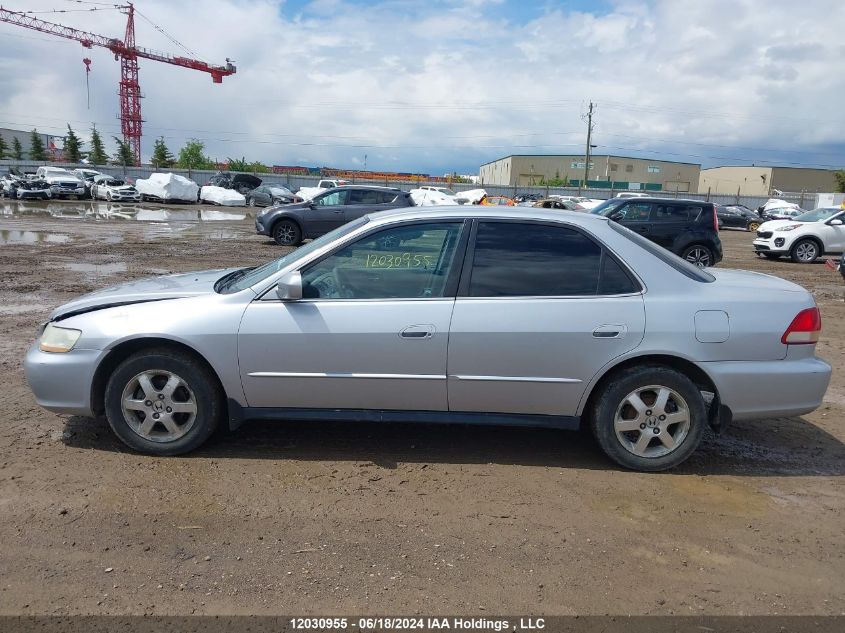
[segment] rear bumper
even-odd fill
[[[718,391],[721,403],[730,409],[734,420],[797,416],[812,412],[820,406],[831,378],[831,367],[818,357],[769,361],[730,361],[701,363],[702,367],[712,378]]]

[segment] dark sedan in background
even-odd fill
[[[245,194],[246,201],[247,205],[252,206],[266,207],[278,204],[288,204],[296,202],[302,202],[302,199],[295,196],[295,194],[285,187],[280,185],[262,185],[250,191]]]
[[[297,246],[306,238],[316,238],[346,223],[370,213],[396,208],[414,206],[410,194],[397,188],[359,185],[349,185],[329,189],[315,196],[312,200],[280,206],[269,207],[256,216],[256,230],[258,234],[271,236],[278,245]]]
[[[720,222],[720,228],[740,228],[744,230],[754,232],[764,221],[759,214],[743,206],[735,205],[717,205],[716,210],[717,216]]]

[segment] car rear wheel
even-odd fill
[[[701,245],[691,245],[682,252],[681,257],[687,261],[701,268],[705,268],[713,265],[713,255],[711,251],[708,247]]]
[[[791,250],[790,254],[793,261],[797,263],[814,263],[821,253],[818,243],[811,239],[802,239],[795,244]]]
[[[215,379],[208,368],[189,355],[166,349],[154,349],[134,354],[121,363],[109,378],[105,394],[105,412],[109,424],[117,436],[130,447],[139,452],[156,455],[175,455],[189,452],[204,443],[216,429],[223,412],[223,400]]]
[[[272,235],[274,240],[278,245],[287,246],[294,246],[300,244],[302,240],[302,233],[300,227],[294,222],[290,220],[279,220],[273,227]]]
[[[760,221],[752,221],[748,223],[747,230],[750,232],[756,232],[760,225]]]
[[[645,366],[621,373],[606,383],[598,394],[591,415],[591,429],[596,440],[607,456],[624,467],[642,471],[660,471],[675,467],[687,459],[695,450],[700,442],[707,419],[704,400],[698,388],[688,377],[673,369],[661,366]]]
[[[257,206],[256,205],[255,199],[252,197],[250,197],[248,201],[248,206],[253,207]]]

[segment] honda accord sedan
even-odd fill
[[[105,416],[116,435],[134,450],[157,455],[177,455],[199,447],[222,424],[234,429],[246,420],[327,420],[499,424],[565,429],[587,426],[606,455],[624,467],[651,472],[677,466],[695,450],[707,425],[720,429],[733,420],[802,415],[820,406],[832,372],[830,366],[814,355],[822,321],[812,295],[798,285],[767,275],[735,270],[698,268],[625,227],[600,216],[536,208],[472,206],[398,209],[361,217],[264,266],[155,277],[100,290],[56,309],[42,328],[24,363],[28,381],[40,406],[62,414]]]

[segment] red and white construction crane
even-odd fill
[[[125,33],[123,40],[104,36],[45,21],[33,16],[31,12],[21,12],[8,10],[0,6],[0,22],[5,22],[80,42],[83,47],[91,49],[95,46],[108,48],[121,63],[121,77],[119,85],[121,127],[124,140],[131,150],[137,165],[141,156],[140,147],[142,132],[141,99],[138,59],[143,58],[210,73],[214,83],[221,83],[223,78],[236,72],[235,66],[228,61],[224,66],[216,66],[193,58],[168,55],[137,46],[135,42],[135,9],[132,3],[113,6],[128,16]]]

